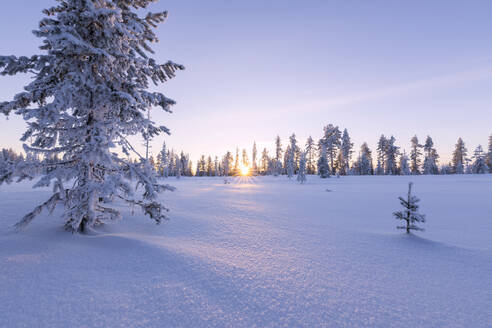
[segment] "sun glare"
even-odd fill
[[[240,170],[240,174],[243,176],[245,176],[249,175],[250,170],[248,166],[241,166]]]

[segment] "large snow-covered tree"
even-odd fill
[[[45,15],[34,34],[43,40],[42,54],[26,57],[0,56],[0,75],[14,75],[20,73],[33,73],[33,81],[11,101],[0,103],[0,111],[6,115],[14,113],[23,117],[29,126],[21,139],[26,151],[50,156],[58,154],[59,162],[49,164],[51,169],[36,183],[36,187],[53,185],[53,193],[49,199],[24,217],[16,226],[22,229],[44,209],[53,209],[57,203],[63,203],[65,207],[64,216],[67,228],[73,231],[83,231],[96,225],[107,219],[115,219],[121,217],[120,211],[110,205],[113,200],[118,200],[141,207],[145,213],[158,223],[165,218],[167,209],[156,199],[159,193],[173,188],[158,183],[148,161],[137,153],[128,140],[128,136],[145,134],[148,139],[169,130],[165,127],[156,125],[145,116],[149,108],[160,107],[169,113],[174,101],[157,92],[148,91],[150,83],[157,85],[173,77],[183,66],[170,62],[160,64],[148,55],[152,53],[149,43],[158,42],[154,29],[167,18],[167,12],[150,13],[141,18],[137,11],[145,8],[154,0],[62,0],[59,4],[44,11]],[[16,175],[20,180],[34,178],[28,173],[33,164],[28,163],[24,165],[12,165],[8,174],[2,176],[0,181],[10,183]],[[118,155],[118,148],[128,157],[132,154],[140,159],[136,164]],[[143,188],[142,196],[135,192],[129,180],[136,180],[139,187]]]

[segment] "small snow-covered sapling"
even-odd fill
[[[404,210],[395,212],[393,214],[396,219],[406,221],[406,226],[397,226],[397,229],[406,229],[406,233],[410,233],[410,229],[411,230],[423,231],[424,229],[417,226],[416,223],[425,222],[425,215],[418,213],[419,205],[417,204],[420,200],[420,199],[412,195],[411,191],[413,183],[409,183],[407,198],[399,197],[400,203],[404,208]]]

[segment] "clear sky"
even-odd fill
[[[431,135],[443,159],[448,160],[457,138],[462,136],[470,152],[479,144],[486,145],[488,136],[492,133],[492,1],[370,1],[206,0],[161,0],[151,8],[158,10],[169,9],[169,20],[157,30],[161,42],[154,47],[157,59],[163,62],[169,59],[184,64],[188,70],[179,73],[175,79],[159,87],[160,91],[178,102],[171,115],[154,110],[153,118],[171,129],[173,135],[164,139],[173,148],[190,152],[194,160],[201,154],[222,155],[225,151],[248,147],[256,140],[260,147],[272,149],[275,136],[279,133],[285,145],[289,135],[295,132],[302,145],[309,134],[317,139],[321,136],[323,126],[332,123],[348,129],[357,148],[366,140],[373,150],[380,134],[395,135],[398,145],[408,150],[410,138],[416,133],[422,141],[427,134]],[[42,15],[40,10],[53,4],[55,0],[21,0],[2,3],[2,18],[0,22],[0,55],[31,55],[39,52],[40,41],[31,34]],[[13,146],[20,150],[19,139],[24,129],[21,119],[11,117],[9,121],[1,116],[0,147]],[[0,101],[9,100],[30,80],[25,77],[0,77]],[[164,136],[153,141],[153,152],[158,153]]]

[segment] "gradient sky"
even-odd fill
[[[172,115],[153,110],[153,119],[171,128],[173,136],[156,138],[153,143],[153,153],[159,152],[163,139],[173,148],[190,152],[194,160],[201,154],[221,155],[237,146],[250,149],[254,140],[262,147],[273,149],[273,140],[278,133],[285,143],[294,131],[303,145],[309,134],[317,139],[321,136],[323,126],[332,123],[348,130],[357,148],[366,140],[373,150],[380,134],[395,135],[398,145],[408,150],[410,138],[416,133],[422,142],[427,134],[431,135],[443,160],[448,160],[457,138],[462,136],[470,153],[479,144],[486,146],[487,138],[492,132],[492,19],[492,1],[365,1],[207,0],[162,0],[151,7],[156,10],[169,10],[170,18],[157,30],[161,42],[154,47],[157,59],[163,62],[169,59],[184,64],[188,70],[179,73],[175,79],[159,87],[160,91],[178,102]],[[3,2],[0,24],[0,55],[31,55],[39,52],[37,48],[41,42],[31,34],[42,16],[41,10],[54,4],[55,0],[21,0]],[[0,148],[12,146],[20,150],[19,139],[24,129],[23,121],[12,116],[8,121],[1,116]],[[10,100],[29,80],[28,76],[0,77],[0,100]]]

